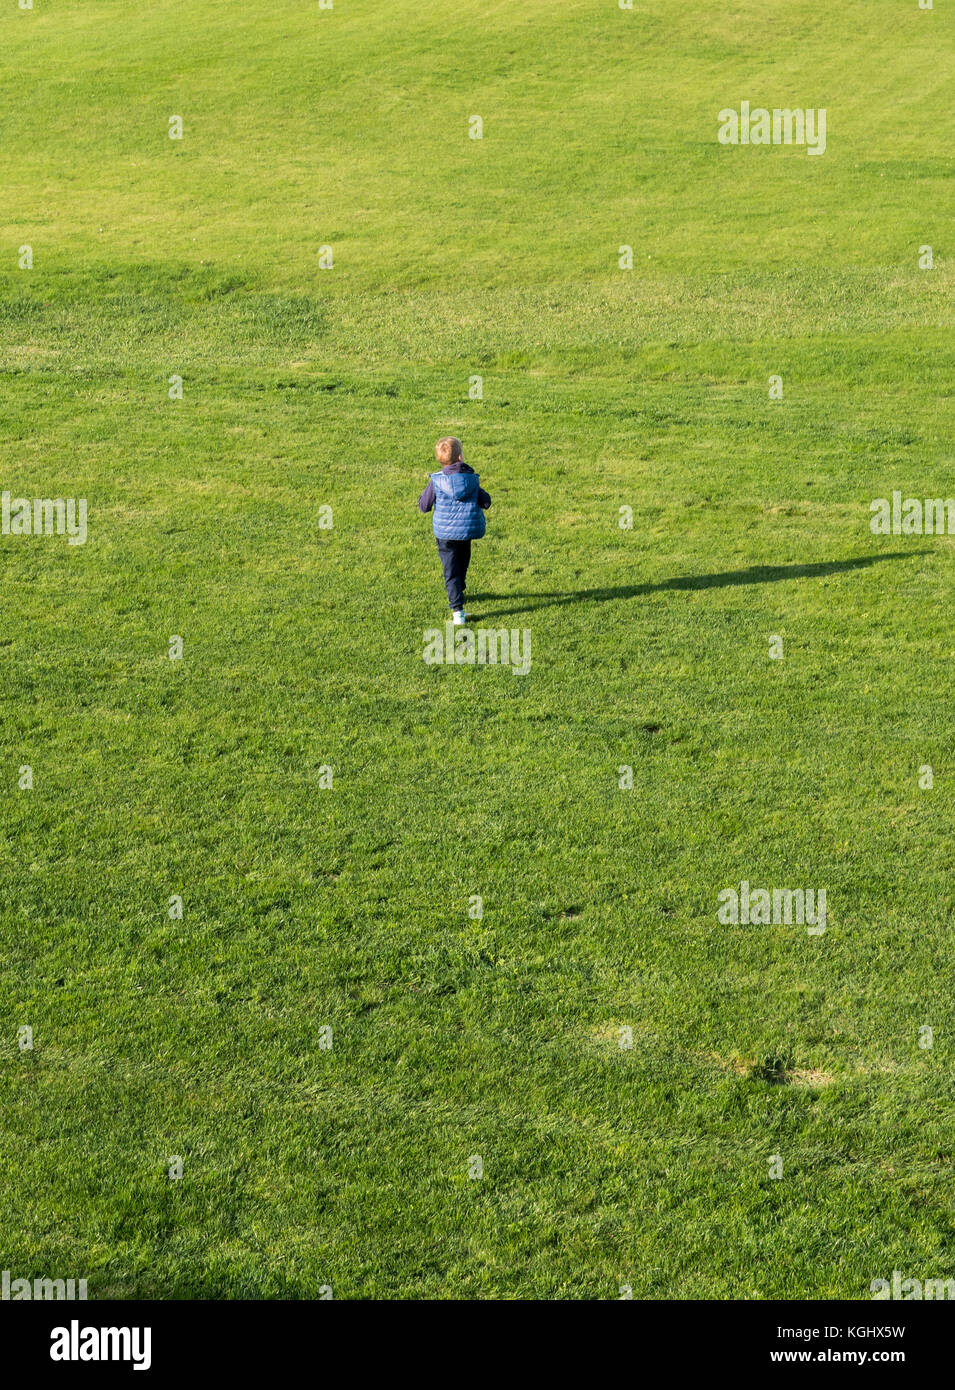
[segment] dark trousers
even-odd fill
[[[467,571],[471,555],[471,540],[449,540],[437,539],[437,547],[442,563],[448,599],[452,610],[461,610],[464,606],[464,593]]]

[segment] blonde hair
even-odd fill
[[[460,440],[452,436],[447,436],[438,440],[435,447],[435,456],[441,464],[446,464],[462,459],[463,447]]]

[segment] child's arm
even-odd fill
[[[491,497],[483,488],[479,487],[477,499],[478,505],[481,509],[486,509],[490,507],[491,503]]]
[[[432,509],[435,500],[434,487],[432,480],[429,478],[427,485],[421,494],[418,501],[419,510],[423,513],[427,513]]]

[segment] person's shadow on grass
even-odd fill
[[[470,602],[483,603],[529,598],[539,601],[487,614],[489,619],[512,616],[548,607],[587,602],[621,601],[665,591],[676,590],[690,591],[829,576],[890,560],[911,558],[928,552],[924,549],[862,556],[849,559],[793,565],[753,566],[747,569],[704,575],[678,576],[655,583],[585,589],[568,592],[543,591],[500,595],[483,593],[468,596]]]

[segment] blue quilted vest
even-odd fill
[[[446,473],[439,471],[430,475],[434,488],[433,530],[436,538],[446,540],[463,540],[480,538],[485,535],[486,521],[483,511],[478,505],[479,475],[475,473]]]

